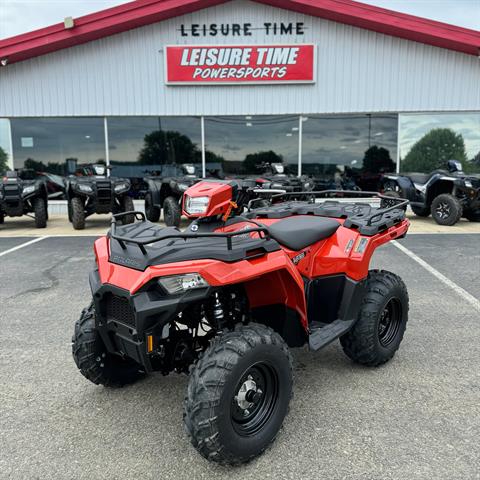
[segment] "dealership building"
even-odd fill
[[[62,23],[0,41],[0,145],[11,168],[30,168],[64,176],[77,165],[102,161],[112,166],[115,174],[138,178],[169,163],[195,163],[203,175],[220,170],[230,175],[256,173],[260,162],[283,161],[291,173],[328,176],[351,171],[367,189],[382,171],[401,170],[428,171],[451,157],[463,160],[471,170],[480,167],[480,32],[466,29],[346,0],[139,0],[78,18],[66,18]]]

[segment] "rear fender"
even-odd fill
[[[305,257],[298,266],[301,274],[309,278],[314,278],[328,275],[345,274],[353,280],[360,281],[368,276],[371,258],[375,250],[380,246],[395,239],[404,237],[409,227],[409,222],[406,218],[400,223],[374,236],[364,236],[354,229],[346,228],[342,226],[327,240],[312,247],[311,255]]]

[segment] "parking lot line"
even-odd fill
[[[1,257],[8,254],[13,252],[30,245],[45,239],[49,237],[47,236],[42,236],[16,246],[9,249],[0,253],[0,257]]]
[[[461,287],[444,275],[437,270],[417,255],[401,244],[397,241],[392,241],[392,244],[412,259],[443,283],[452,289],[466,301],[470,304],[477,310],[480,312],[480,301]]]

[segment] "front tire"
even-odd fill
[[[127,212],[134,211],[134,203],[132,198],[126,195],[122,200],[122,212]],[[130,224],[134,222],[135,218],[134,214],[131,214],[126,216],[122,218],[122,223],[123,225]]]
[[[180,206],[177,200],[174,197],[170,196],[165,198],[163,205],[164,219],[166,226],[172,227],[179,227],[181,219],[181,211]]]
[[[201,357],[191,374],[184,406],[184,423],[192,444],[204,458],[225,465],[235,465],[248,462],[263,452],[274,440],[287,413],[292,393],[292,360],[288,349],[282,338],[270,328],[259,324],[249,324],[222,335],[214,340]]]
[[[2,212],[0,212],[0,224],[3,224],[4,222],[4,213]]]
[[[364,296],[357,321],[352,329],[339,339],[346,355],[352,360],[357,363],[369,366],[378,366],[390,360],[398,349],[403,338],[408,318],[409,299],[406,287],[401,278],[391,272],[374,270],[370,271],[366,283],[367,292]]]
[[[45,228],[47,225],[47,209],[46,202],[42,197],[37,197],[34,201],[33,208],[34,206],[35,226],[38,228]]]
[[[82,199],[78,197],[73,197],[70,201],[70,208],[72,225],[75,230],[81,230],[85,228],[85,216],[84,205]]]
[[[121,387],[134,382],[143,376],[140,366],[132,360],[126,360],[118,356],[107,352],[99,334],[95,326],[95,310],[92,303],[89,307],[83,310],[79,320],[75,324],[74,334],[72,338],[72,352],[74,360],[81,374],[93,383],[98,385],[101,384],[107,387]]]
[[[432,216],[438,225],[453,226],[458,222],[462,216],[463,211],[462,206],[456,197],[450,194],[440,194],[432,201],[431,210]]]
[[[155,206],[153,202],[153,198],[151,192],[147,192],[146,196],[145,197],[145,210],[146,218],[151,222],[158,222],[160,218],[161,211],[160,208]]]

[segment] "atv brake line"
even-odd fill
[[[0,257],[1,257],[10,253],[12,253],[18,250],[48,238],[50,237],[48,236],[42,236],[26,242],[11,248],[5,251],[1,252],[0,253]]]
[[[467,302],[480,312],[480,301],[468,292],[444,275],[437,270],[424,260],[404,246],[397,241],[393,240],[391,243],[397,248],[417,263],[434,276],[444,284],[453,290]]]

